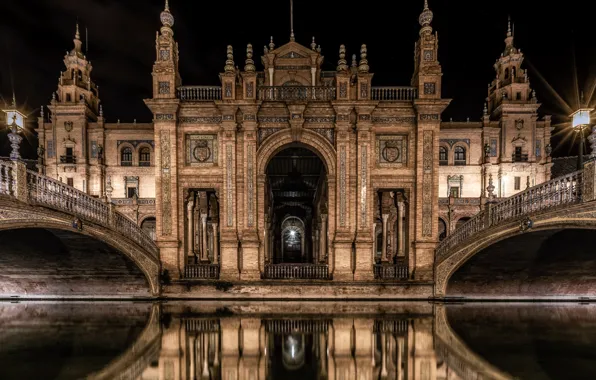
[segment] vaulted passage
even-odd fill
[[[280,152],[271,159],[267,168],[267,202],[266,212],[269,228],[269,238],[266,259],[268,265],[288,264],[325,265],[327,261],[327,177],[325,167],[318,155],[304,147],[297,145],[288,147]],[[305,272],[301,276],[296,272],[297,276],[304,277]]]
[[[510,297],[530,297],[567,296],[571,297],[588,296],[596,296],[596,255],[593,244],[596,235],[596,231],[592,230],[569,229],[567,230],[555,230],[527,233],[504,240],[478,253],[454,273],[449,282],[446,296],[483,297],[499,298]]]
[[[0,297],[67,297],[71,296],[82,297],[122,297],[151,296],[149,285],[144,275],[138,267],[124,255],[106,244],[87,236],[67,231],[43,229],[19,229],[0,231]]]

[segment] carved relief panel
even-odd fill
[[[218,152],[218,148],[217,135],[187,134],[186,137],[186,165],[196,166],[203,165],[210,165],[217,164]]]
[[[391,166],[391,167],[407,165],[407,136],[401,135],[378,135],[376,139],[376,153],[379,166],[384,167]]]

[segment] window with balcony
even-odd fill
[[[76,158],[74,154],[74,150],[73,147],[68,147],[64,150],[66,154],[60,157],[60,163],[67,164],[75,164],[76,162]]]
[[[454,148],[454,164],[457,165],[466,165],[466,150],[464,147],[458,146]]]
[[[515,150],[512,156],[512,161],[515,162],[527,162],[528,160],[528,156],[527,152],[525,155],[523,152],[522,147],[515,147]]]
[[[140,149],[139,156],[139,166],[149,166],[152,164],[150,163],[151,157],[151,152],[150,148],[146,147],[144,147]]]
[[[439,148],[439,164],[440,166],[444,166],[448,165],[448,155],[447,148],[442,146],[440,147]]]
[[[126,147],[122,149],[121,154],[121,166],[132,166],[132,159],[133,155],[132,148],[128,147]]]

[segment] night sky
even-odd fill
[[[89,58],[93,65],[92,79],[98,84],[106,118],[109,122],[151,121],[151,115],[142,100],[151,96],[151,71],[155,56],[155,34],[160,26],[159,17],[164,1],[159,0],[2,0],[2,21],[0,25],[0,93],[7,100],[11,98],[13,82],[18,103],[35,116],[29,120],[35,122],[41,104],[47,105],[57,87],[59,72],[64,69],[63,58],[66,51],[71,49],[77,17],[84,41],[86,27],[89,32]],[[439,33],[439,57],[443,70],[443,96],[454,100],[443,116],[443,120],[480,120],[488,85],[494,77],[493,64],[503,50],[509,14],[515,25],[515,44],[525,55],[531,81],[543,106],[540,114],[563,115],[567,113],[539,77],[543,77],[573,108],[578,104],[574,84],[574,66],[578,69],[579,87],[587,93],[596,73],[596,45],[594,41],[593,14],[585,10],[586,0],[551,1],[531,0],[507,1],[451,0],[429,0],[434,14],[433,28]],[[413,51],[420,27],[417,20],[423,6],[423,0],[394,1],[370,0],[357,7],[351,6],[352,2],[313,0],[294,0],[296,41],[308,47],[314,35],[326,59],[323,69],[334,70],[337,64],[339,44],[346,44],[349,56],[358,52],[361,44],[367,43],[371,72],[375,73],[373,85],[409,85],[413,69]],[[234,45],[236,65],[243,67],[247,43],[252,43],[259,57],[272,34],[277,47],[289,41],[289,1],[276,0],[215,2],[170,0],[171,10],[176,19],[175,37],[180,47],[180,67],[183,85],[217,85],[225,62],[226,45]],[[6,136],[1,134],[0,154],[5,156],[8,148]],[[567,155],[574,152],[566,147],[555,151],[554,155]],[[30,156],[34,150],[24,146],[24,154]],[[35,138],[30,134],[28,143],[35,147]]]

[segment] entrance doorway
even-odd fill
[[[323,265],[327,263],[327,233],[328,201],[327,176],[325,166],[317,154],[301,145],[297,144],[289,146],[281,151],[271,159],[267,167],[267,187],[265,193],[268,199],[266,214],[270,222],[269,239],[266,255],[266,264],[275,265],[284,264]]]

